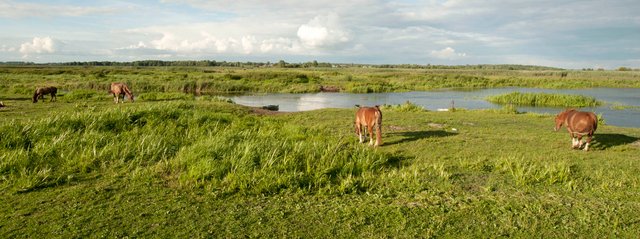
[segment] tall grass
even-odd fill
[[[404,102],[406,103],[395,105],[388,105],[386,104],[381,106],[382,111],[383,110],[389,110],[399,112],[420,112],[425,111],[427,110],[423,107],[409,101]]]
[[[357,145],[351,140],[340,139],[322,130],[292,125],[283,127],[283,122],[276,119],[263,119],[250,115],[234,115],[213,110],[196,109],[196,104],[210,104],[209,102],[177,101],[146,108],[118,108],[95,112],[65,114],[54,117],[24,122],[14,122],[0,126],[0,184],[21,191],[62,184],[91,172],[100,172],[113,168],[152,167],[156,177],[162,177],[176,182],[183,187],[205,187],[223,194],[273,194],[282,190],[323,191],[330,193],[342,193],[366,190],[361,176],[365,173],[374,173],[385,169],[390,158],[382,154]]]
[[[490,96],[486,98],[489,102],[500,104],[509,104],[533,106],[545,106],[568,107],[589,107],[598,106],[603,103],[592,97],[577,95],[564,94],[542,93],[530,93],[512,92],[512,93]]]
[[[0,119],[0,197],[0,234],[6,237],[25,236],[75,237],[92,236],[119,237],[187,236],[218,237],[372,237],[387,236],[410,237],[494,237],[498,235],[521,237],[634,237],[640,230],[635,224],[640,206],[638,161],[640,129],[603,126],[598,128],[591,152],[571,150],[567,132],[552,132],[553,115],[512,114],[508,111],[468,110],[453,112],[404,111],[386,110],[383,125],[383,146],[374,148],[359,143],[353,132],[353,109],[330,109],[293,113],[257,115],[249,108],[227,103],[224,99],[197,97],[201,100],[150,101],[122,104],[94,101],[79,103],[61,101],[48,104],[14,101]],[[12,110],[29,112],[25,115],[13,114]],[[443,124],[445,128],[431,127],[432,123]]]

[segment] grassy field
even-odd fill
[[[135,102],[116,105],[107,96],[73,93],[78,96],[60,96],[57,102],[32,103],[23,95],[3,98],[6,107],[0,111],[0,238],[27,237],[63,238],[78,237],[359,237],[593,237],[636,237],[640,232],[640,129],[600,125],[590,152],[572,150],[567,131],[553,132],[553,115],[519,114],[506,110],[427,112],[408,104],[383,108],[383,146],[375,148],[357,142],[353,126],[354,109],[328,109],[296,113],[272,113],[236,105],[217,98],[155,94]],[[58,82],[67,86],[87,83],[76,79]],[[18,89],[17,82],[7,87]]]
[[[533,71],[523,70],[407,69],[357,68],[307,68],[299,69],[277,68],[190,67],[62,67],[58,66],[42,67],[34,67],[24,66],[18,67],[0,66],[0,94],[11,95],[31,95],[37,86],[58,86],[61,94],[76,90],[90,90],[100,95],[105,94],[111,82],[126,82],[134,92],[177,92],[203,94],[208,93],[271,92],[294,93],[317,92],[323,87],[354,93],[392,92],[456,88],[526,87],[563,88],[615,87],[628,88],[640,88],[640,71],[589,71],[545,70]]]

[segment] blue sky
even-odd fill
[[[211,1],[198,0],[86,1],[61,0],[33,1],[0,0],[0,61],[26,61],[41,62],[165,60],[272,61],[303,62],[315,60],[327,62],[383,64],[531,64],[575,69],[594,68],[640,67],[640,0],[605,1],[573,1],[551,0],[524,1],[436,0],[406,0],[390,1],[368,0],[314,1],[272,0],[233,0]]]

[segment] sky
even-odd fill
[[[272,62],[282,60],[295,63],[313,61],[338,63],[448,65],[483,64],[515,64],[549,66],[571,69],[594,68],[614,69],[620,67],[640,68],[640,0],[573,1],[569,0],[522,0],[518,1],[496,0],[400,0],[392,1],[370,0],[267,0],[222,0],[216,1],[194,0],[85,1],[65,0],[0,0],[0,61],[21,61],[38,62],[169,60],[198,60]]]

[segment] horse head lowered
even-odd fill
[[[51,101],[56,101],[57,89],[56,87],[41,87],[36,89],[32,98],[33,103],[37,103],[38,101],[38,99],[44,99],[44,95],[50,94],[51,96],[50,102]]]
[[[589,145],[597,128],[598,119],[596,115],[592,112],[586,112],[578,111],[574,109],[568,109],[556,115],[555,122],[555,126],[554,130],[558,131],[564,124],[567,129],[572,139],[572,148],[577,149],[581,148],[583,146],[582,137],[586,135],[586,144],[583,149],[588,152]]]
[[[111,84],[109,93],[113,94],[115,103],[120,103],[120,97],[122,97],[122,101],[124,104],[124,95],[126,95],[131,102],[134,102],[134,98],[133,94],[127,85],[123,83],[114,83],[116,82],[112,83]]]

